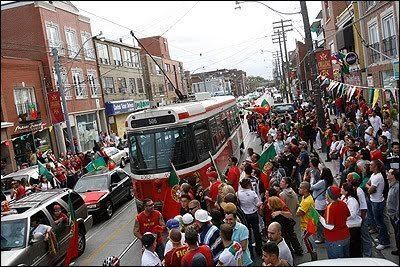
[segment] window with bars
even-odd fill
[[[20,121],[23,122],[29,121],[36,120],[40,118],[40,112],[38,112],[38,104],[37,106],[34,90],[34,88],[30,87],[22,87],[18,88],[14,88],[14,101],[16,108],[17,113]]]
[[[98,56],[100,63],[109,65],[110,63],[109,55],[108,50],[108,46],[104,44],[98,43],[97,44],[97,50]]]
[[[103,82],[105,93],[106,94],[114,94],[115,92],[115,88],[114,81],[113,77],[105,77],[103,78]]]
[[[127,93],[127,89],[126,80],[124,77],[118,77],[117,80],[117,84],[119,93],[127,94],[125,93]]]
[[[75,89],[76,98],[87,98],[88,94],[86,86],[86,84],[84,84],[83,73],[82,75],[82,70],[78,69],[76,69],[72,71],[73,85]]]
[[[143,82],[141,78],[137,78],[137,83],[138,93],[144,93],[143,86]]]
[[[136,94],[136,82],[135,78],[129,78],[129,80],[130,90],[132,94]]]
[[[120,48],[112,46],[111,45],[111,49],[113,58],[114,65],[120,66],[122,65],[122,61],[121,52]]]
[[[382,31],[383,35],[382,46],[382,52],[387,55],[392,57],[393,56],[397,56],[397,46],[396,48],[397,40],[395,30],[394,18],[393,13],[392,13],[382,18]]]

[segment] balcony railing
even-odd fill
[[[379,43],[375,43],[370,45],[371,48],[376,49],[374,50],[371,49],[369,49],[369,54],[370,64],[375,63],[380,61],[380,55],[376,50],[381,51],[380,50],[380,45]]]
[[[382,44],[383,42],[382,51],[383,53],[388,56],[393,57],[397,56],[397,49],[396,44],[397,40],[396,36],[391,36],[384,39],[383,38]]]
[[[23,103],[15,104],[16,108],[19,119],[17,120],[22,123],[34,121],[41,119],[41,114],[39,110],[38,111],[38,106],[36,102],[25,102],[27,103]]]

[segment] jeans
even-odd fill
[[[348,239],[336,241],[334,242],[330,242],[326,240],[325,245],[327,252],[328,258],[330,259],[343,258],[348,258],[349,256],[349,250],[350,242],[350,238],[346,238]]]
[[[367,226],[372,229],[377,229],[376,223],[374,218],[371,201],[369,197],[366,197],[367,207],[367,219],[366,217]]]
[[[262,255],[262,240],[259,225],[259,220],[258,213],[256,212],[252,214],[245,214],[245,215],[249,230],[250,231],[250,228],[253,235],[255,240],[256,246],[256,251],[258,255]],[[249,234],[249,244],[248,246],[250,250],[251,254],[253,254],[252,241],[252,235],[250,232]]]
[[[369,233],[367,217],[362,220],[361,228],[361,232],[362,248],[362,253],[363,257],[372,257],[372,239],[370,234]]]
[[[396,242],[396,249],[399,250],[399,242],[400,244],[399,235],[399,224],[398,220],[399,220],[398,218],[390,217],[389,216],[390,220],[390,221],[394,230],[394,234]]]
[[[390,243],[390,238],[388,234],[388,230],[385,223],[384,219],[384,215],[385,205],[386,205],[385,201],[381,201],[383,202],[371,202],[372,209],[374,220],[375,220],[378,231],[379,235],[378,233],[379,244],[385,245],[389,245]]]
[[[361,227],[351,227],[353,228],[349,228],[350,234],[349,253],[350,257],[353,258],[357,258],[362,257],[362,246],[360,246],[361,242]]]
[[[324,228],[320,222],[318,222],[317,227],[317,231],[316,235],[317,239],[321,241],[324,240],[323,230]],[[324,216],[324,210],[317,210],[318,213],[322,216]]]

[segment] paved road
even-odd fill
[[[140,241],[137,241],[133,234],[134,219],[137,213],[134,199],[119,206],[116,212],[110,220],[106,221],[97,222],[87,234],[87,243],[85,252],[80,258],[75,261],[75,266],[95,266],[102,265],[102,261],[108,256],[113,255],[121,257],[121,265],[140,265],[141,254],[142,254]],[[243,128],[245,147],[253,147],[256,153],[261,153],[261,145],[260,140],[255,133],[249,133],[246,121]],[[398,264],[398,258],[390,254],[392,248],[388,248],[382,252],[374,251],[374,257],[385,258]],[[317,245],[318,259],[327,259],[326,251],[323,244]],[[296,256],[294,260],[295,265],[310,261],[309,255],[305,255],[301,257]],[[254,265],[261,265],[261,258],[256,258]],[[394,236],[393,229],[390,227],[392,242],[394,245]],[[327,167],[332,168],[332,163],[325,163]],[[324,162],[325,158],[321,152],[320,157]],[[300,232],[298,229],[298,239],[300,240]],[[124,169],[129,172],[129,165]],[[304,245],[302,250],[306,251]]]

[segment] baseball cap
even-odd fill
[[[333,200],[337,200],[340,196],[341,195],[341,191],[339,187],[335,186],[331,186],[327,189],[327,193],[329,197]]]
[[[178,220],[174,219],[169,219],[166,224],[166,226],[168,229],[169,230],[170,230],[174,228],[179,228],[180,225]]]
[[[182,216],[182,221],[184,225],[187,225],[193,223],[194,219],[192,215],[193,214],[187,213]]]
[[[195,212],[195,218],[196,220],[204,223],[212,220],[212,217],[208,215],[208,212],[206,210],[200,209]]]

